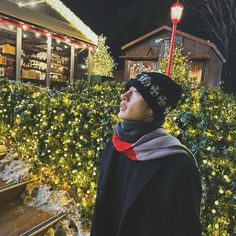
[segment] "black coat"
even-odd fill
[[[199,172],[192,157],[185,155],[176,155],[148,161],[137,161],[137,167],[132,175],[131,182],[126,194],[127,200],[122,209],[119,225],[114,235],[110,235],[107,231],[108,226],[106,221],[107,217],[113,217],[106,215],[109,198],[103,196],[108,184],[111,172],[111,164],[115,155],[124,155],[128,158],[124,153],[118,153],[109,139],[104,151],[100,166],[100,172],[97,195],[91,231],[91,236],[201,236],[200,211],[201,187],[201,182]]]

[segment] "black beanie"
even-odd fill
[[[147,72],[139,74],[127,81],[125,88],[126,92],[132,86],[136,88],[141,94],[149,106],[153,111],[156,119],[162,119],[172,110],[177,107],[179,101],[181,97],[182,91],[182,87],[169,77],[164,74],[156,72]]]

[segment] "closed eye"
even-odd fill
[[[134,93],[140,94],[140,92],[136,89],[135,88]]]

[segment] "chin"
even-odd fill
[[[127,118],[128,118],[126,114],[123,114],[125,113],[121,111],[118,113],[118,117],[123,120],[127,120]]]

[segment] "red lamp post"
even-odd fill
[[[173,24],[172,28],[172,32],[170,48],[168,63],[167,71],[167,75],[170,76],[171,69],[172,63],[173,54],[175,39],[175,37],[177,25],[180,21],[184,7],[181,3],[177,0],[177,2],[172,5],[171,8],[171,20]]]

